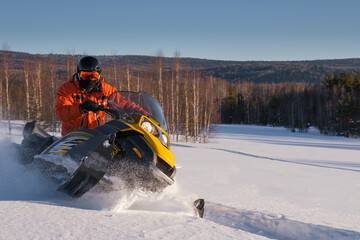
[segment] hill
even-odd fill
[[[269,82],[267,83],[275,82],[273,83],[290,82],[307,82],[314,83],[323,81],[326,75],[332,75],[335,73],[349,72],[355,74],[360,71],[360,59],[336,59],[334,60],[325,60],[303,61],[268,62],[240,62],[233,65],[211,68],[207,68],[202,71],[207,75],[211,75],[217,78],[225,79],[230,82],[244,81],[260,83]]]
[[[257,83],[272,82],[276,83],[287,82],[306,82],[313,83],[322,82],[327,74],[341,73],[346,71],[353,74],[360,72],[360,58],[350,59],[334,59],[324,60],[302,61],[232,61],[214,60],[194,58],[180,58],[182,66],[187,66],[194,69],[198,69],[206,76],[212,76],[226,80],[229,82],[248,81]],[[115,59],[118,64],[124,68],[127,63],[135,67],[141,67],[150,70],[155,63],[157,58],[156,56],[125,55],[123,56],[118,55],[114,56],[97,56],[105,67],[112,66]],[[36,55],[19,52],[10,52],[12,58],[15,59],[13,67],[18,70],[23,68],[24,59],[34,59],[38,56],[47,56],[45,55]],[[65,67],[69,55],[61,55],[55,54],[54,58],[57,63]],[[174,58],[163,57],[164,69],[171,69]],[[79,59],[81,55],[72,55],[73,58]],[[3,55],[3,51],[0,51],[0,60]]]

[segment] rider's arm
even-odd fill
[[[58,91],[56,95],[56,99],[55,108],[56,116],[62,121],[71,121],[81,117],[83,114],[82,110],[80,108],[80,104],[79,102],[75,102],[73,97],[72,96],[73,93],[68,90],[66,86],[63,85]]]

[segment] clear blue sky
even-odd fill
[[[221,0],[217,1],[207,0],[96,0],[0,0],[0,44],[10,46],[10,50],[44,54],[49,53],[68,53],[98,55],[156,55],[161,49],[165,57],[172,57],[178,50],[181,57],[191,57],[211,59],[236,60],[306,60],[360,57],[360,1],[352,0],[236,0]]]

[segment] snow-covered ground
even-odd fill
[[[207,144],[173,143],[172,148],[176,157],[177,169],[176,183],[162,193],[154,194],[137,191],[104,193],[90,192],[79,199],[73,199],[55,190],[56,186],[41,175],[16,163],[15,150],[9,142],[21,142],[21,131],[13,130],[14,135],[8,136],[4,128],[0,128],[0,239],[270,239],[360,239],[360,139],[349,139],[319,135],[315,131],[304,134],[291,132],[283,128],[277,128],[242,125],[220,125],[215,127],[211,142]],[[206,202],[204,220],[194,216],[191,204],[197,198],[204,198]]]

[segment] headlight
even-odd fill
[[[147,121],[143,121],[141,124],[141,127],[148,132],[155,136],[156,134],[157,136],[157,128],[151,123]]]
[[[168,147],[168,138],[166,134],[162,132],[161,133],[159,137],[160,142],[165,146]]]
[[[145,130],[156,137],[157,138],[158,138],[161,143],[166,147],[168,147],[168,138],[166,134],[152,123],[147,120],[144,117],[140,126]]]

